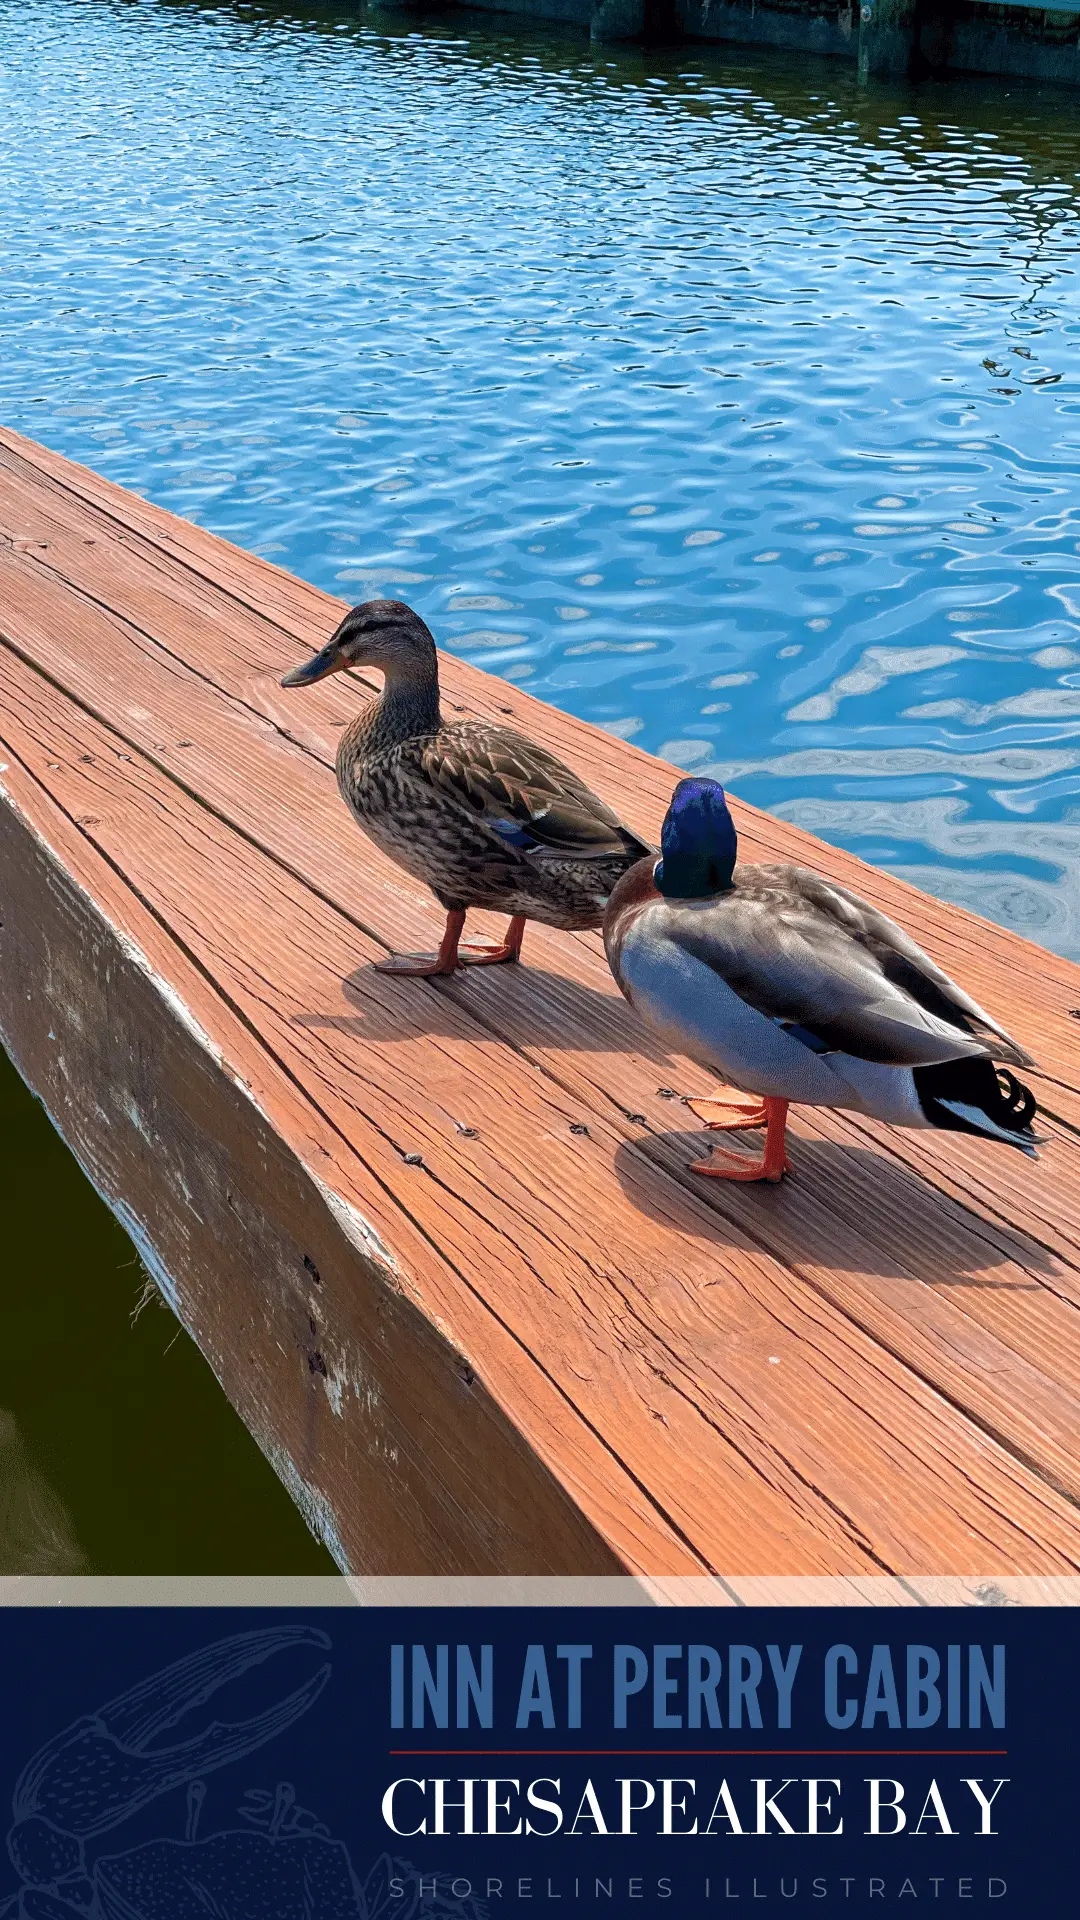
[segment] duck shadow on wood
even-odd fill
[[[731,1248],[749,1239],[785,1262],[909,1278],[922,1284],[1037,1292],[1040,1275],[1055,1272],[1054,1255],[1025,1233],[971,1213],[885,1149],[795,1134],[791,1142],[794,1177],[782,1186],[715,1183],[688,1171],[689,1161],[707,1155],[712,1137],[696,1125],[657,1131],[665,1111],[656,1095],[708,1095],[714,1088],[707,1070],[669,1055],[621,1000],[576,980],[532,967],[436,982],[395,982],[364,965],[342,984],[353,1013],[311,1012],[297,1018],[308,1029],[352,1034],[363,1045],[428,1035],[452,1038],[467,1034],[474,1014],[516,1053],[555,1052],[633,1056],[620,1070],[635,1080],[611,1092],[620,1105],[647,1110],[650,1129],[616,1150],[614,1168],[630,1203],[665,1224]],[[658,1169],[679,1181],[687,1201],[673,1214],[671,1185],[655,1180]]]
[[[342,980],[342,993],[351,1011],[312,1011],[298,1016],[298,1024],[309,1029],[352,1033],[369,1042],[403,1039],[421,1034],[466,1037],[476,1020],[488,1034],[493,1029],[515,1050],[543,1049],[563,1052],[632,1054],[657,1071],[657,1085],[669,1081],[673,1069],[670,1054],[614,990],[596,989],[577,979],[532,964],[466,972],[435,981],[397,981],[367,963]],[[707,1090],[708,1072],[686,1066],[681,1077],[691,1072],[702,1091]]]
[[[743,1250],[749,1242],[789,1267],[900,1278],[924,1286],[1041,1293],[1041,1276],[1060,1270],[1051,1252],[1025,1233],[970,1213],[916,1171],[876,1147],[796,1135],[790,1140],[794,1176],[781,1186],[713,1181],[689,1171],[689,1161],[708,1156],[710,1136],[700,1129],[647,1135],[616,1150],[614,1169],[628,1201],[651,1218],[718,1247]],[[655,1179],[657,1168],[678,1180],[686,1195],[686,1207],[673,1206],[670,1184]]]

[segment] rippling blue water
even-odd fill
[[[202,6],[153,0],[0,0],[0,408],[6,421],[331,589],[359,598],[388,590],[417,604],[444,645],[688,767],[718,769],[742,794],[1068,953],[1080,953],[1080,292],[1077,276],[1079,135],[1074,95],[971,81],[865,94],[843,68],[714,48],[592,53],[585,41],[454,14],[392,24],[357,7]]]

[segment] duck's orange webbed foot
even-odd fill
[[[704,1098],[687,1098],[684,1102],[688,1109],[711,1130],[741,1131],[755,1129],[767,1125],[767,1115],[764,1102],[752,1096],[742,1095],[733,1089],[727,1089],[712,1097]]]
[[[450,975],[454,973],[460,963],[458,947],[465,920],[465,912],[452,912],[447,915],[446,927],[438,953],[414,953],[392,954],[384,960],[375,963],[375,970],[390,974],[424,978]]]
[[[737,1181],[765,1181],[778,1184],[785,1173],[792,1171],[785,1149],[786,1125],[788,1102],[767,1097],[763,1102],[767,1128],[765,1150],[760,1160],[748,1160],[736,1155],[714,1154],[709,1160],[692,1163],[689,1170],[706,1176]]]
[[[444,962],[441,953],[403,953],[390,955],[387,959],[375,963],[375,970],[383,973],[411,977],[425,978],[451,975],[457,970],[457,961]]]
[[[519,960],[526,922],[525,916],[514,916],[510,921],[505,938],[501,943],[470,943],[457,951],[460,963],[467,965],[493,965],[507,963],[515,963]]]

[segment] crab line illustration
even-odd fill
[[[347,1847],[313,1814],[299,1806],[291,1782],[244,1792],[238,1824],[204,1834],[205,1777],[261,1749],[311,1708],[331,1676],[327,1659],[304,1683],[247,1720],[210,1722],[191,1738],[163,1746],[157,1741],[231,1682],[290,1649],[330,1650],[329,1637],[314,1626],[287,1625],[224,1638],[170,1665],[60,1731],[37,1750],[16,1782],[7,1848],[21,1886],[0,1904],[0,1920],[487,1920],[483,1906],[424,1888],[411,1863],[382,1854],[363,1879],[352,1867]],[[147,1806],[180,1786],[187,1786],[185,1833],[147,1840],[116,1853],[92,1845]]]

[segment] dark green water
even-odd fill
[[[3,1340],[0,1344],[0,1573],[329,1573],[335,1570],[227,1401],[192,1341],[154,1296],[132,1321],[145,1285],[140,1264],[126,1236],[83,1176],[44,1112],[0,1052],[0,1155],[4,1192]]]

